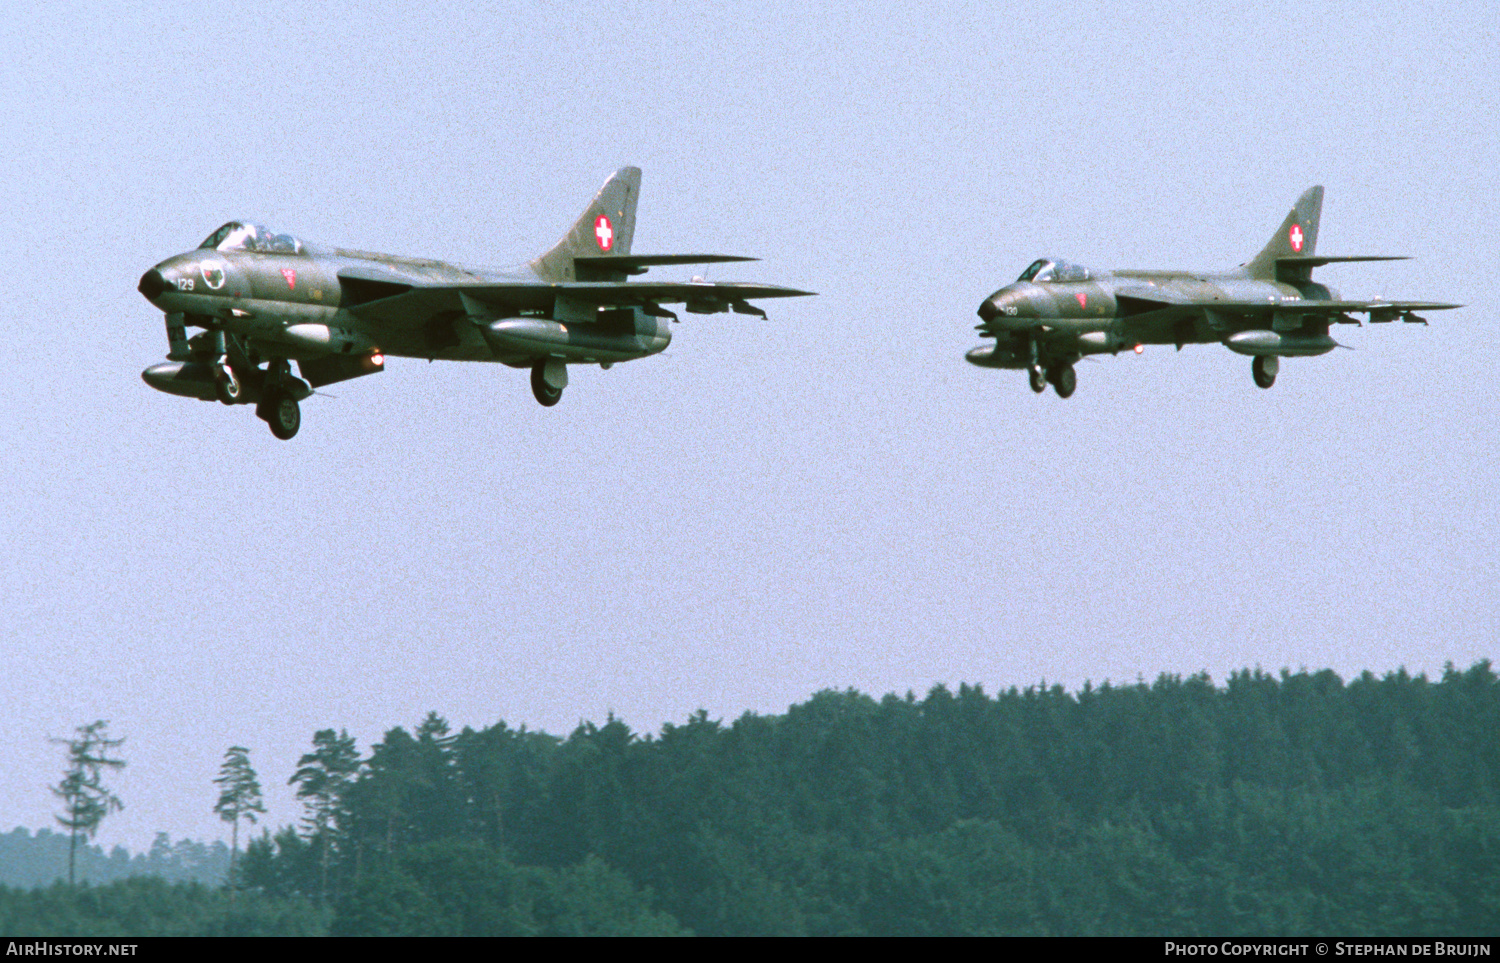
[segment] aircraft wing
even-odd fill
[[[600,281],[517,283],[458,283],[424,282],[393,284],[342,275],[346,296],[343,304],[358,317],[381,322],[419,324],[444,311],[463,311],[465,298],[475,300],[501,313],[551,309],[559,296],[600,307],[648,307],[661,304],[684,304],[690,313],[719,313],[729,311],[763,316],[763,312],[747,303],[749,299],[808,296],[814,293],[780,286],[738,282],[646,282]]]
[[[1426,323],[1414,312],[1458,309],[1464,305],[1450,303],[1418,301],[1352,300],[1307,300],[1274,302],[1251,301],[1247,302],[1201,302],[1198,306],[1210,310],[1231,314],[1267,317],[1277,314],[1315,315],[1343,323],[1358,323],[1349,314],[1368,314],[1371,322],[1386,322],[1398,319]]]
[[[1413,310],[1443,310],[1461,308],[1461,304],[1417,301],[1354,300],[1306,300],[1273,302],[1261,301],[1210,301],[1198,302],[1197,307],[1241,313],[1259,313],[1288,312],[1329,314],[1343,312],[1366,312],[1386,310],[1408,311]]]
[[[1115,295],[1120,315],[1124,317],[1167,311],[1177,316],[1201,309],[1232,314],[1258,316],[1277,313],[1314,314],[1333,317],[1350,313],[1369,313],[1373,320],[1389,320],[1421,310],[1447,310],[1463,307],[1459,304],[1419,301],[1347,300],[1259,301],[1201,300],[1193,299],[1167,288],[1149,287],[1123,287],[1116,290]],[[1316,258],[1280,259],[1286,261],[1329,263],[1335,261],[1376,260],[1395,260],[1386,257]]]
[[[1365,314],[1371,323],[1402,321],[1425,324],[1427,320],[1417,312],[1457,309],[1463,305],[1428,301],[1343,300],[1260,301],[1202,300],[1176,299],[1168,292],[1116,293],[1120,321],[1115,333],[1121,338],[1148,343],[1182,344],[1206,336],[1216,337],[1228,331],[1287,331],[1301,329],[1308,320],[1342,324],[1361,324],[1354,315]]]

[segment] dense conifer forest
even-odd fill
[[[144,853],[131,854],[122,846],[114,846],[107,855],[99,845],[79,846],[77,854],[77,880],[95,884],[106,883],[138,876],[152,876],[171,882],[197,882],[217,885],[225,882],[230,860],[229,847],[221,842],[207,844],[185,839],[174,842],[167,833],[157,833],[150,848]],[[0,886],[31,888],[45,886],[65,877],[69,846],[69,835],[44,828],[33,834],[21,827],[6,833],[0,833]]]
[[[497,725],[454,732],[435,714],[411,731],[396,727],[363,754],[343,732],[318,732],[294,779],[307,808],[304,823],[255,837],[241,857],[231,890],[140,880],[78,889],[0,890],[0,932],[13,933],[284,932],[346,934],[739,934],[1496,935],[1500,922],[1500,683],[1488,661],[1432,680],[1402,672],[1343,681],[1334,673],[1239,671],[1218,687],[1207,676],[1164,676],[1149,684],[1011,689],[991,697],[977,687],[935,688],[922,698],[825,691],[777,716],[745,715],[727,724],[699,714],[654,734],[639,734],[614,717],[562,737]]]

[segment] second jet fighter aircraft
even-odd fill
[[[1087,355],[1117,352],[1152,344],[1221,343],[1234,352],[1252,357],[1253,381],[1262,388],[1270,388],[1278,374],[1280,357],[1321,355],[1338,346],[1329,333],[1331,323],[1359,324],[1354,314],[1366,314],[1371,322],[1426,322],[1414,312],[1451,309],[1461,305],[1418,301],[1344,300],[1335,291],[1310,279],[1313,268],[1330,263],[1405,259],[1385,256],[1316,257],[1315,252],[1324,189],[1316,185],[1303,194],[1265,248],[1252,260],[1234,270],[1213,273],[1149,270],[1099,271],[1058,260],[1038,259],[1014,283],[1001,288],[980,305],[978,330],[997,341],[969,350],[967,360],[981,367],[1028,370],[1032,389],[1041,394],[1049,383],[1066,399],[1076,388],[1075,362]]]
[[[681,304],[694,314],[733,312],[766,317],[750,300],[810,294],[790,288],[737,282],[629,282],[652,266],[732,262],[754,259],[722,255],[631,255],[641,170],[626,166],[609,178],[565,238],[528,264],[506,270],[470,269],[438,261],[315,246],[255,224],[232,221],[218,229],[196,249],[162,261],[140,278],[139,291],[166,315],[168,361],[145,369],[143,380],[163,392],[229,404],[252,404],[277,438],[290,439],[300,427],[300,403],[318,387],[383,370],[385,356],[496,362],[530,370],[532,391],[542,406],[556,405],[568,382],[568,364],[610,365],[659,353],[667,347],[675,315],[660,305]],[[189,326],[206,330],[188,339]]]

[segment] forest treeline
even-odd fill
[[[1334,673],[1241,671],[1218,687],[1206,676],[1164,676],[1149,684],[1010,689],[992,697],[976,686],[932,689],[924,698],[825,691],[778,716],[747,714],[727,725],[699,713],[656,734],[636,734],[617,718],[580,726],[565,739],[503,724],[454,732],[435,714],[411,731],[395,728],[362,755],[342,732],[319,731],[294,780],[308,809],[304,823],[253,839],[235,870],[242,900],[257,899],[289,919],[286,906],[312,907],[298,922],[337,934],[643,933],[751,934],[1494,935],[1500,927],[1500,689],[1489,661],[1433,679],[1401,672],[1344,681]],[[14,891],[0,891],[0,929],[12,921]]]
[[[77,856],[77,879],[95,884],[106,883],[138,876],[153,876],[171,882],[223,883],[229,870],[230,848],[220,841],[207,844],[187,839],[173,841],[167,833],[158,833],[147,851],[133,854],[117,844],[107,853],[98,845],[78,847]],[[69,847],[69,835],[42,828],[34,834],[19,826],[8,833],[0,833],[0,885],[25,888],[41,887],[66,877]]]

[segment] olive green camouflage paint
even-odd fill
[[[691,314],[738,313],[765,316],[749,299],[804,296],[811,292],[740,282],[632,282],[627,279],[655,266],[752,260],[728,255],[631,255],[641,170],[625,166],[609,178],[560,242],[528,264],[502,270],[472,269],[435,260],[313,246],[253,224],[229,222],[196,249],[162,261],[142,277],[138,290],[167,316],[169,359],[142,372],[146,383],[164,392],[230,404],[251,403],[278,437],[291,438],[301,421],[297,407],[316,387],[380,371],[387,355],[443,360],[488,361],[532,369],[532,389],[539,403],[550,406],[559,400],[569,364],[612,364],[660,353],[672,341],[669,323],[677,317],[661,305],[682,303]],[[204,329],[188,339],[186,328]]]
[[[1453,309],[1461,305],[1434,302],[1342,300],[1335,291],[1311,280],[1312,268],[1329,263],[1402,259],[1383,256],[1322,257],[1315,254],[1324,188],[1316,186],[1303,193],[1263,250],[1240,268],[1216,273],[1146,270],[1095,271],[1060,261],[1039,258],[1015,282],[998,290],[980,305],[978,331],[997,340],[968,351],[967,360],[981,367],[1029,370],[1031,387],[1040,394],[1050,382],[1064,398],[1071,395],[1077,380],[1072,365],[1086,355],[1111,353],[1152,344],[1220,343],[1238,353],[1251,356],[1254,381],[1263,388],[1275,382],[1280,357],[1324,354],[1338,345],[1329,335],[1331,323],[1359,324],[1352,314],[1367,314],[1372,322],[1401,320],[1425,323],[1416,311]]]

